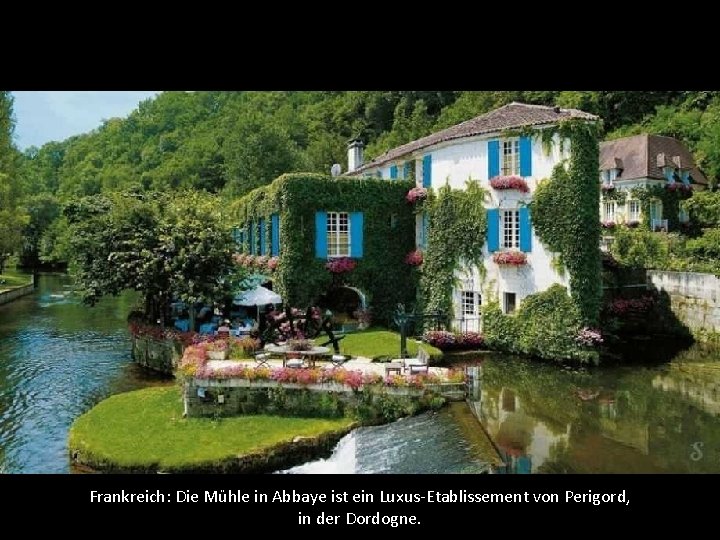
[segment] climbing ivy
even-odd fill
[[[598,216],[599,201],[598,168],[598,140],[600,127],[596,124],[575,120],[560,122],[557,130],[562,137],[570,140],[570,157],[568,162],[556,166],[549,181],[542,182],[536,190],[531,205],[534,226],[538,236],[549,249],[558,254],[562,263],[567,267],[570,277],[570,289],[572,298],[579,311],[584,324],[594,326],[598,324],[602,290],[601,285],[600,227]]]
[[[624,190],[614,189],[612,190],[601,190],[601,197],[603,202],[608,201],[614,201],[619,204],[625,204],[627,197],[628,192]]]
[[[422,268],[421,291],[425,309],[429,311],[441,311],[449,314],[452,309],[452,291],[455,280],[455,272],[464,267],[476,266],[482,271],[484,270],[482,249],[485,241],[487,223],[484,202],[486,193],[476,180],[468,180],[465,190],[455,190],[446,185],[438,189],[437,194],[431,193],[425,204],[425,209],[428,213],[429,225],[427,248]]]
[[[692,191],[688,191],[679,189],[675,190],[669,190],[664,185],[659,186],[643,187],[634,188],[630,190],[633,198],[639,200],[643,219],[642,220],[643,226],[649,229],[651,225],[650,220],[650,210],[651,204],[654,200],[662,202],[662,210],[663,218],[668,220],[668,229],[671,231],[679,229],[679,219],[680,203],[692,196]]]
[[[271,214],[278,213],[280,220],[280,249],[279,264],[273,275],[273,288],[292,306],[306,306],[315,302],[320,295],[338,286],[356,287],[364,293],[376,321],[387,321],[398,302],[410,304],[414,301],[417,284],[416,272],[405,262],[405,256],[415,248],[415,217],[405,195],[414,184],[407,181],[393,181],[369,179],[333,178],[319,174],[285,174],[269,185],[255,190],[233,203],[232,208],[237,225],[242,228],[255,222],[255,250],[259,246],[257,221],[263,216],[269,224]],[[326,260],[317,258],[315,252],[315,215],[316,211],[360,212],[364,214],[363,257],[356,260],[357,264],[352,271],[341,274],[332,274],[325,268]],[[249,251],[248,234],[246,235],[240,251]],[[270,227],[266,226],[266,245],[271,246]]]

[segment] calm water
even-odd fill
[[[658,366],[611,367],[598,370],[572,370],[514,359],[493,358],[482,361],[482,381],[472,406],[479,413],[513,472],[720,472],[720,358],[696,347]],[[0,472],[69,472],[66,444],[68,427],[76,417],[107,396],[152,384],[168,384],[131,364],[125,319],[134,302],[131,295],[104,301],[95,308],[84,307],[72,298],[67,277],[44,276],[36,293],[0,308]],[[288,472],[435,473],[475,473],[487,470],[486,450],[477,442],[482,439],[479,425],[460,418],[458,406],[383,426],[362,428],[342,439],[329,459],[305,464]]]
[[[0,307],[0,472],[57,473],[69,472],[66,444],[68,429],[73,420],[99,401],[110,395],[155,383],[157,379],[134,367],[129,356],[130,344],[125,321],[134,300],[128,296],[108,300],[93,308],[87,308],[76,302],[69,292],[70,279],[59,276],[41,276],[36,293]]]

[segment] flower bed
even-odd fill
[[[416,187],[409,190],[406,196],[406,200],[410,203],[413,204],[419,201],[423,201],[423,200],[427,199],[428,193],[426,188],[420,187]]]
[[[517,190],[527,194],[530,191],[527,182],[522,177],[514,175],[509,176],[496,176],[490,180],[490,184],[493,189],[500,190]]]
[[[446,331],[428,331],[423,336],[423,341],[443,351],[462,350],[470,350],[480,348],[483,344],[484,340],[482,335],[477,332],[462,332],[458,333]]]
[[[418,266],[422,265],[423,261],[423,252],[420,250],[416,250],[407,254],[405,258],[405,263],[411,266]]]
[[[503,251],[501,252],[495,252],[493,255],[493,260],[496,264],[503,265],[521,266],[527,264],[527,257],[524,252],[514,251]]]
[[[327,270],[333,273],[337,274],[349,272],[355,269],[357,264],[355,260],[351,258],[347,257],[339,257],[331,260],[327,262],[325,266]]]

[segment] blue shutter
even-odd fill
[[[488,179],[492,179],[500,174],[500,159],[499,140],[489,140],[488,143]]]
[[[255,255],[256,254],[254,237],[255,235],[254,231],[255,231],[254,223],[252,220],[249,225],[249,253],[253,255]]]
[[[259,253],[261,255],[266,255],[266,238],[265,219],[260,217],[259,224],[260,248]]]
[[[272,237],[271,254],[273,256],[279,256],[280,246],[280,219],[278,214],[273,214],[271,217],[271,226],[272,228],[271,233]]]
[[[317,258],[327,258],[327,212],[316,212],[315,217],[315,250]]]
[[[532,252],[532,231],[530,211],[529,207],[521,207],[519,210],[519,233],[520,250],[524,252]]]
[[[350,215],[350,256],[354,258],[363,258],[363,212],[352,212]]]
[[[397,165],[392,165],[390,168],[390,179],[392,180],[396,180],[398,177],[398,169]]]
[[[411,171],[411,167],[414,163],[410,161],[406,161],[404,165],[403,172],[403,178],[406,179],[406,180],[410,178]]]
[[[424,188],[430,188],[432,185],[432,155],[427,155],[423,157],[423,184],[422,184]]]
[[[494,252],[499,250],[499,209],[487,209],[487,247],[489,252]]]
[[[532,143],[531,138],[527,136],[524,136],[519,138],[519,146],[520,176],[524,177],[528,177],[532,176]]]

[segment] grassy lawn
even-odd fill
[[[14,287],[27,285],[32,282],[32,275],[23,273],[12,269],[6,268],[5,273],[0,274],[0,291]]]
[[[349,419],[296,418],[259,415],[218,419],[182,418],[182,404],[178,387],[149,387],[142,390],[112,396],[77,419],[71,428],[69,444],[71,452],[78,451],[98,462],[109,462],[126,467],[144,467],[158,464],[160,469],[215,463],[235,456],[257,452],[281,442],[290,442],[297,436],[315,436],[344,428],[353,422]]]
[[[339,342],[340,349],[343,354],[354,356],[361,356],[373,359],[381,357],[400,358],[400,337],[399,333],[377,328],[371,328],[366,330],[347,334],[343,340]],[[432,357],[438,357],[443,354],[440,350],[427,344],[418,345],[414,339],[408,338],[407,343],[408,352],[410,356],[415,356],[420,346]],[[314,340],[319,344],[328,340],[325,335]]]

